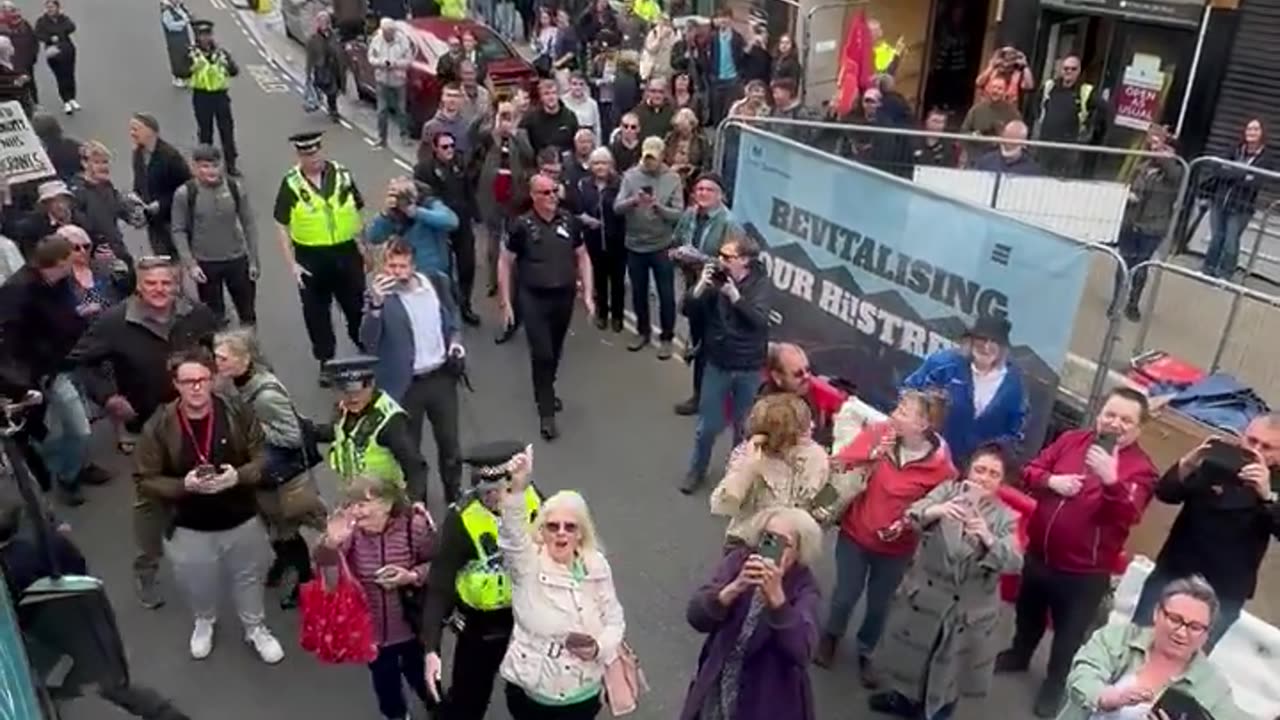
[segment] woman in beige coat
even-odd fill
[[[731,518],[726,533],[726,552],[741,547],[755,517],[763,510],[778,507],[794,507],[809,511],[814,511],[815,499],[829,481],[829,460],[824,450],[811,438],[812,418],[808,405],[800,397],[787,393],[765,395],[756,402],[747,418],[749,440],[734,450],[729,460],[725,475],[710,497],[711,514]]]
[[[912,567],[902,584],[890,614],[887,642],[881,643],[875,662],[890,690],[872,695],[868,703],[874,711],[906,717],[945,720],[953,715],[959,698],[980,699],[987,694],[1002,639],[995,635],[1000,610],[999,581],[1002,574],[1017,572],[1021,567],[1021,555],[1016,546],[1015,519],[996,494],[1006,475],[1012,474],[1012,467],[999,445],[985,445],[974,451],[964,480],[944,482],[907,510],[907,517],[922,536]]]
[[[514,629],[499,671],[507,682],[505,691],[508,709],[514,720],[569,718],[576,720],[594,717],[600,711],[605,668],[618,657],[625,631],[624,613],[616,595],[610,566],[600,548],[588,508],[580,493],[562,490],[544,502],[532,530],[526,520],[528,511],[524,498],[532,466],[531,449],[515,459],[509,494],[504,498],[498,542],[511,579]]]

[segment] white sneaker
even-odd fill
[[[178,88],[182,88],[186,87],[187,83],[184,79],[178,77],[174,77],[172,81],[173,86]]]
[[[270,664],[279,663],[285,655],[279,642],[265,625],[258,625],[248,631],[245,636],[246,643],[252,645],[263,662]]]
[[[72,114],[75,109],[71,101],[64,102],[64,113],[68,115]]]
[[[73,110],[78,111],[82,109],[82,105],[77,100],[74,99],[69,101],[70,105],[71,105]]]
[[[215,619],[196,618],[190,641],[190,652],[193,659],[202,660],[209,656],[213,646]]]

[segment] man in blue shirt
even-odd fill
[[[715,126],[726,116],[729,108],[741,93],[741,82],[738,69],[745,52],[745,41],[734,29],[731,11],[727,8],[721,8],[714,21],[716,33],[709,46],[710,61],[707,65],[710,77],[708,84],[711,88],[710,107],[710,122]]]
[[[451,276],[451,259],[448,234],[458,228],[459,220],[455,212],[436,197],[429,195],[430,187],[402,177],[390,183],[383,211],[368,225],[367,238],[371,244],[381,244],[396,236],[401,237],[413,248],[416,267],[425,272]]]

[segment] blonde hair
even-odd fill
[[[765,436],[764,451],[769,454],[777,455],[797,444],[812,427],[812,414],[806,402],[796,395],[789,393],[772,393],[762,397],[753,405],[747,420],[748,436],[760,434]]]
[[[82,162],[91,159],[97,159],[110,161],[113,157],[112,153],[103,142],[95,140],[90,140],[82,143],[79,149],[79,155]]]
[[[763,510],[756,515],[745,535],[742,539],[751,547],[756,547],[759,543],[761,536],[771,521],[775,518],[781,519],[795,535],[795,549],[798,564],[811,567],[820,559],[822,552],[822,529],[808,512],[798,508],[777,506]]]
[[[945,390],[931,388],[922,390],[910,389],[903,391],[900,396],[899,403],[911,402],[917,405],[919,412],[923,415],[930,430],[937,431],[944,425],[949,407],[950,398]]]
[[[672,124],[676,125],[682,122],[687,123],[691,130],[696,132],[698,128],[698,119],[696,114],[692,109],[685,107],[676,112],[672,120]]]
[[[584,554],[593,551],[603,553],[604,549],[597,532],[585,499],[580,493],[570,490],[563,490],[554,494],[543,503],[535,522],[535,542],[541,543],[542,532],[548,517],[557,510],[565,510],[574,515],[578,522],[580,542],[578,547]]]
[[[214,338],[213,348],[224,347],[238,357],[249,360],[252,364],[257,365],[261,364],[263,357],[255,334],[251,328],[241,328],[232,330],[225,330],[217,333]]]

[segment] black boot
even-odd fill
[[[540,419],[540,433],[543,439],[549,442],[554,440],[559,437],[559,433],[555,418],[553,416],[549,417],[544,417]]]
[[[305,541],[298,535],[280,543],[286,547],[285,554],[287,567],[293,570],[294,580],[286,593],[281,596],[280,603],[281,609],[291,609],[297,607],[300,586],[312,579],[312,572],[309,549]]]
[[[288,554],[287,541],[273,541],[271,544],[274,554],[274,558],[267,572],[264,583],[266,587],[271,588],[279,587],[283,579],[284,573],[288,566]]]
[[[476,327],[480,325],[481,321],[480,317],[473,310],[469,304],[460,308],[460,315],[462,320],[467,326]]]
[[[518,323],[516,323],[506,327],[501,333],[496,336],[494,342],[499,345],[504,344],[511,340],[515,335],[520,327]]]
[[[674,410],[677,415],[684,416],[691,416],[697,414],[699,406],[699,398],[695,395],[675,406]]]

